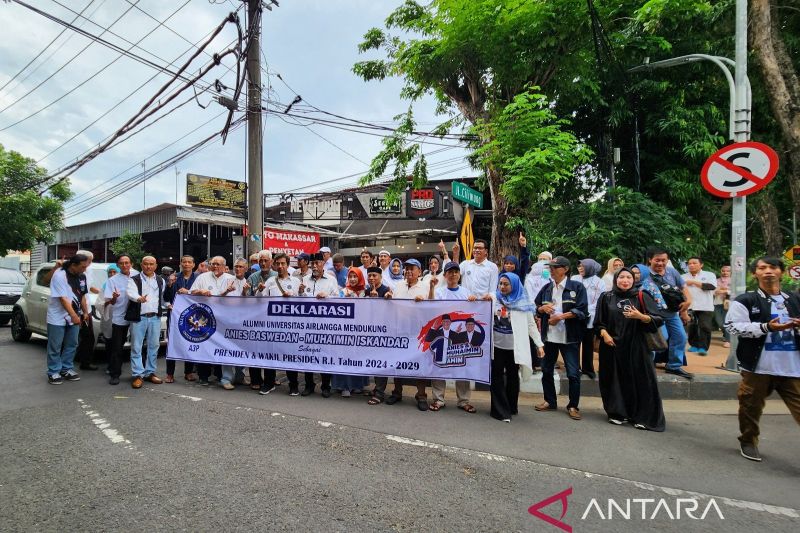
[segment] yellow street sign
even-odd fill
[[[800,245],[796,244],[790,248],[785,252],[784,257],[790,261],[795,262],[800,262]]]
[[[464,212],[464,219],[461,230],[460,237],[463,252],[463,256],[466,260],[470,260],[472,257],[472,250],[474,242],[474,236],[472,228],[472,217],[470,208],[466,208]]]

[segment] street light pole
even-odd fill
[[[261,100],[261,77],[260,56],[261,8],[262,2],[258,0],[248,0],[248,26],[252,28],[246,59],[247,83],[247,106],[248,172],[247,182],[248,202],[247,221],[249,238],[247,248],[248,255],[259,252],[262,248],[264,204],[262,164],[263,150]]]

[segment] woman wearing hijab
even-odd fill
[[[334,374],[331,380],[331,388],[336,391],[340,391],[342,397],[349,397],[353,394],[361,394],[369,384],[369,377],[365,376]],[[347,284],[342,291],[343,297],[354,297],[356,298],[365,296],[365,281],[361,269],[356,267],[350,267],[347,276]]]
[[[536,347],[539,357],[543,356],[543,343],[534,318],[535,308],[528,298],[518,276],[514,273],[504,272],[499,275],[494,318],[494,351],[491,366],[491,408],[490,415],[494,418],[509,423],[513,415],[517,414],[521,372],[523,381],[527,381],[532,374],[532,362],[531,351],[528,339],[532,339]]]
[[[445,286],[444,274],[442,268],[443,264],[439,255],[435,254],[428,259],[428,269],[423,273],[422,284],[429,287],[431,278],[434,277],[438,280],[436,288]]]
[[[404,276],[403,267],[402,261],[398,258],[393,258],[389,265],[389,276],[386,278],[384,278],[384,282],[393,292],[398,283],[404,280]]]
[[[615,274],[611,291],[602,294],[598,303],[594,325],[597,336],[601,339],[599,358],[599,386],[604,407],[610,423],[620,425],[628,420],[638,429],[656,431],[665,431],[665,421],[661,399],[659,394],[653,361],[644,336],[644,332],[655,332],[663,323],[657,304],[647,291],[636,288],[633,274],[630,269],[624,267]]]
[[[579,260],[578,269],[578,274],[572,277],[573,280],[581,282],[585,287],[587,294],[588,306],[589,314],[583,339],[581,345],[581,373],[588,376],[593,381],[596,377],[594,366],[594,341],[593,322],[595,314],[596,306],[601,294],[607,290],[605,284],[601,278],[596,275],[600,272],[601,264],[590,258]]]
[[[624,262],[618,257],[612,257],[607,264],[607,271],[603,274],[602,279],[606,286],[606,290],[612,290],[613,282],[613,277],[616,271],[617,271],[624,266]]]

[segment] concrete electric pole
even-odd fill
[[[262,248],[263,230],[263,170],[262,165],[263,149],[261,99],[260,32],[261,34],[261,0],[248,0],[247,28],[252,28],[246,61],[247,83],[247,107],[248,173],[248,215],[247,224],[248,228],[247,251],[248,255],[259,252]],[[252,237],[258,235],[258,240]]]

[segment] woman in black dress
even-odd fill
[[[624,267],[614,275],[612,290],[603,294],[598,301],[594,329],[601,341],[599,353],[599,385],[604,407],[610,423],[619,425],[629,420],[638,430],[665,431],[665,421],[651,353],[647,346],[644,333],[657,331],[663,322],[655,302],[649,294],[635,287],[633,273]]]

